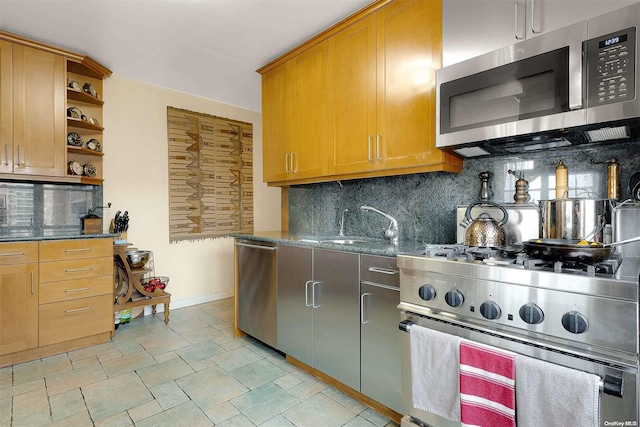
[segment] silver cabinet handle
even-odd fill
[[[5,166],[8,166],[9,164],[8,159],[9,161],[8,154],[8,144],[5,144]]]
[[[65,249],[65,253],[81,252],[90,251],[91,251],[91,248],[80,248],[78,249]]]
[[[289,173],[289,157],[290,153],[285,153],[285,173]]]
[[[0,256],[21,256],[25,254],[25,252],[17,252],[15,253],[6,253],[0,254]]]
[[[80,268],[64,270],[66,273],[73,272],[90,271],[93,269],[90,267],[86,267],[88,268]]]
[[[34,280],[34,273],[32,270],[31,275],[31,295],[34,295],[35,291]]]
[[[531,30],[533,34],[537,34],[541,32],[540,30],[536,30],[535,27],[535,8],[536,0],[531,0]]]
[[[380,157],[380,140],[382,136],[381,134],[377,134],[376,137],[376,158],[378,161],[382,161],[383,159],[384,158]]]
[[[313,282],[313,281],[310,280],[305,282],[305,303],[306,307],[310,307],[312,304],[309,303],[308,292],[309,284]]]
[[[368,148],[368,161],[372,162],[373,160],[372,155],[372,151],[371,146],[372,148],[372,142],[373,136],[369,135],[368,138],[367,142]]]
[[[516,0],[515,4],[515,8],[514,27],[514,34],[516,39],[518,40],[522,40],[526,37],[524,36],[520,37],[518,34],[519,24],[518,26],[519,17],[518,12],[519,8],[519,4]]]
[[[376,267],[368,267],[368,271],[376,273],[380,273],[384,274],[393,275],[397,274],[400,272],[397,270],[393,270]]]
[[[76,312],[87,311],[91,309],[91,307],[89,306],[80,308],[76,309],[73,309],[65,310],[65,313],[72,313]]]
[[[291,164],[290,171],[291,173],[295,173],[297,170],[296,163],[298,163],[294,160],[296,160],[296,154],[295,152],[291,152],[290,160]]]
[[[20,159],[21,155],[21,147],[19,144],[17,147],[17,166],[20,166],[21,164]]]
[[[369,322],[365,320],[365,297],[368,295],[374,295],[371,293],[364,293],[362,294],[361,295],[361,324],[365,324]]]
[[[316,285],[321,283],[322,282],[313,281],[312,284],[312,307],[313,309],[321,307],[318,305],[316,305],[316,291],[315,289]]]
[[[65,293],[71,293],[75,292],[86,291],[91,290],[91,287],[86,287],[82,288],[78,288],[70,289],[65,290]]]
[[[266,246],[250,244],[246,243],[236,242],[235,245],[238,246],[247,247],[257,249],[267,250],[272,251],[276,250],[277,246]]]

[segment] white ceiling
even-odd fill
[[[369,4],[373,0],[0,0],[0,29],[88,55],[120,75],[137,80],[261,112],[260,76],[255,70],[352,13]]]

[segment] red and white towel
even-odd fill
[[[460,415],[462,426],[499,427],[515,427],[515,354],[466,340],[460,340]]]

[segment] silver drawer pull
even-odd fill
[[[70,293],[83,291],[87,291],[91,289],[91,287],[85,287],[83,288],[68,289],[64,291],[67,293]]]
[[[78,252],[91,251],[91,248],[80,248],[76,249],[65,249],[65,252]]]
[[[90,267],[86,267],[88,268],[83,268],[71,269],[65,270],[66,273],[73,272],[89,271],[93,269]]]
[[[75,309],[73,309],[65,310],[65,313],[71,313],[85,311],[91,310],[91,307],[89,306],[81,308]]]
[[[398,274],[399,271],[397,270],[391,270],[382,268],[374,267],[370,267],[369,266],[368,271],[372,272],[385,274],[392,275]]]
[[[0,256],[20,256],[25,255],[25,252],[19,252],[21,253],[15,252],[17,253],[6,253],[0,254]]]

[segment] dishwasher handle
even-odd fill
[[[241,242],[235,242],[235,245],[238,246],[246,247],[250,248],[266,250],[272,251],[276,250],[277,246],[266,246]]]

